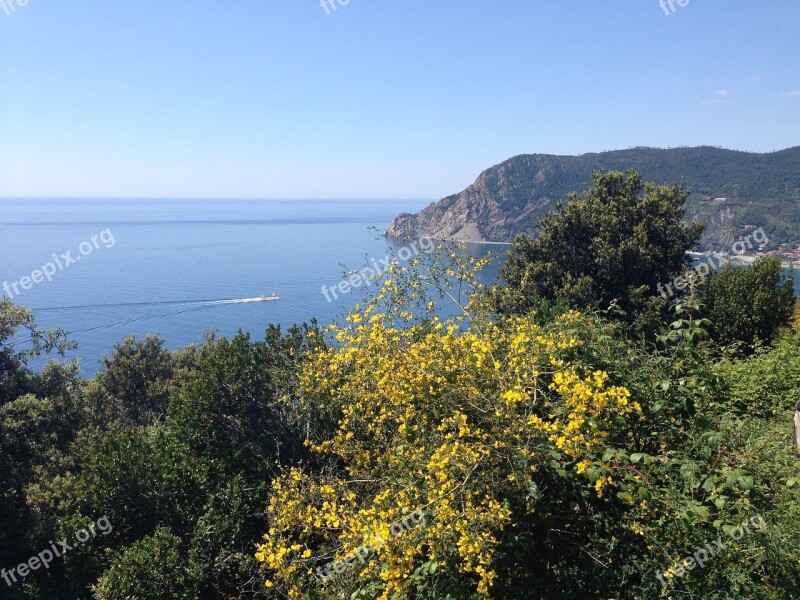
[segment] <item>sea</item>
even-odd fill
[[[285,328],[315,319],[322,325],[336,321],[376,287],[333,292],[345,278],[345,271],[378,265],[392,253],[412,253],[409,244],[382,235],[393,218],[401,212],[417,212],[429,203],[421,200],[205,200],[55,199],[0,199],[0,294],[10,298],[15,304],[32,309],[39,329],[64,328],[77,346],[61,361],[77,361],[82,375],[91,378],[118,343],[130,336],[160,335],[170,350],[202,342],[205,332],[231,337],[241,330],[260,340],[269,323]],[[507,246],[470,244],[460,251],[480,258],[491,252],[494,258],[483,274],[484,283],[494,282],[507,250]],[[41,367],[50,356],[30,362],[33,368]],[[261,295],[277,294],[278,301],[261,301]],[[800,293],[800,274],[796,274],[795,287]]]
[[[383,232],[394,217],[401,212],[417,212],[430,202],[415,200],[315,200],[199,200],[55,199],[0,199],[0,285],[9,285],[0,292],[16,304],[32,309],[39,329],[65,328],[78,348],[67,353],[66,361],[78,361],[82,376],[91,377],[101,366],[100,359],[111,355],[115,344],[130,336],[160,335],[170,350],[201,342],[205,332],[213,331],[228,338],[242,330],[261,340],[269,323],[286,327],[316,318],[322,325],[336,320],[370,291],[363,286],[346,294],[324,294],[322,288],[337,287],[347,270],[380,264],[391,252],[399,252],[406,243],[384,237]],[[504,254],[505,246],[471,245],[464,251],[476,256]],[[484,274],[487,281],[493,280],[499,267],[499,257]],[[262,295],[277,294],[277,301],[260,301]],[[43,359],[30,363],[35,368],[43,364]]]

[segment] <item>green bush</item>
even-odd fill
[[[659,292],[659,285],[670,281],[687,267],[686,252],[694,246],[703,231],[703,224],[681,224],[685,210],[686,194],[680,186],[658,186],[653,183],[643,183],[639,174],[631,170],[626,176],[619,172],[594,172],[595,186],[582,197],[572,194],[567,205],[558,204],[555,210],[539,222],[539,236],[535,240],[521,234],[514,240],[510,256],[500,272],[506,285],[495,288],[495,306],[503,313],[526,313],[533,309],[539,297],[552,301],[560,301],[580,310],[604,309],[614,302],[621,310],[617,314],[643,332],[655,330],[669,303]]]
[[[770,343],[780,328],[789,322],[794,308],[793,277],[782,278],[780,260],[776,258],[763,258],[755,261],[749,268],[726,265],[721,272],[711,274],[708,280],[700,287],[702,300],[705,305],[704,315],[713,322],[712,337],[717,345],[746,353],[752,352],[757,345]]]
[[[110,569],[104,573],[98,582],[94,593],[96,600],[131,600],[135,599],[184,600],[196,600],[199,596],[193,581],[197,575],[188,571],[186,557],[180,553],[181,540],[166,528],[159,528],[151,535],[143,538],[121,551]]]

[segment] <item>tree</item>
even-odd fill
[[[61,329],[46,331],[39,329],[30,310],[14,305],[5,297],[0,297],[0,406],[24,394],[36,392],[35,384],[32,380],[32,374],[27,368],[27,364],[30,359],[55,351],[61,356],[65,355],[66,351],[75,348],[75,344],[68,341],[66,332]]]
[[[161,418],[165,414],[170,394],[170,384],[174,369],[171,353],[164,346],[163,340],[159,336],[151,335],[138,342],[134,337],[125,338],[122,344],[116,344],[111,358],[103,358],[103,369],[97,373],[96,379],[104,395],[111,401],[113,412],[117,417],[132,425],[145,425]]]
[[[721,346],[739,346],[746,352],[751,351],[755,345],[771,343],[779,328],[787,324],[792,316],[795,302],[793,276],[782,277],[780,259],[766,257],[755,261],[749,268],[726,265],[720,273],[713,272],[704,286],[700,287],[700,293],[705,305],[705,316],[713,322],[712,337]]]
[[[16,565],[25,560],[47,541],[45,530],[53,523],[52,515],[38,511],[31,504],[36,495],[34,488],[39,481],[53,478],[59,471],[79,416],[74,397],[78,374],[74,365],[63,365],[51,360],[38,374],[28,368],[28,360],[54,351],[62,356],[73,347],[63,330],[45,331],[38,328],[30,310],[15,306],[4,296],[0,301],[0,566]],[[23,597],[22,585],[11,590],[5,589],[3,597]],[[35,586],[30,580],[26,586]]]
[[[80,469],[66,522],[77,526],[96,514],[108,515],[115,532],[103,541],[110,551],[88,553],[66,562],[67,581],[88,585],[101,575],[98,598],[144,597],[229,599],[263,597],[267,592],[256,576],[258,567],[252,552],[254,541],[266,525],[263,508],[268,500],[269,483],[279,461],[290,464],[306,452],[282,398],[293,393],[298,366],[310,349],[319,345],[315,325],[290,328],[284,335],[278,326],[269,326],[264,341],[254,340],[242,332],[229,339],[209,335],[204,344],[166,356],[157,337],[140,343],[130,339],[117,348],[90,395],[103,394],[124,401],[132,418],[121,419],[104,429],[85,431],[82,438],[93,442],[75,450],[79,455]],[[167,356],[171,374],[159,369],[157,357]],[[148,418],[160,412],[166,412],[163,420]],[[155,397],[167,408],[156,410]]]
[[[124,600],[134,598],[158,598],[166,600],[189,600],[199,597],[192,575],[187,569],[185,557],[180,553],[181,540],[165,528],[158,528],[153,534],[142,539],[120,553],[112,568],[101,577],[95,591],[95,597],[101,600]]]
[[[628,173],[596,171],[594,175],[595,186],[581,197],[573,192],[566,205],[559,203],[554,211],[540,221],[538,238],[532,239],[522,234],[514,240],[509,258],[500,273],[507,284],[507,288],[496,288],[494,295],[497,307],[502,313],[523,314],[536,306],[538,296],[550,301],[562,301],[578,309],[607,308],[613,301],[625,312],[627,321],[637,323],[640,329],[653,329],[653,323],[668,305],[668,301],[658,293],[658,285],[668,283],[688,266],[686,254],[697,242],[705,226],[701,224],[682,225],[687,195],[681,186],[658,186],[654,183],[643,183],[639,174],[633,171]]]

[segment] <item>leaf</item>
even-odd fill
[[[729,486],[733,486],[737,482],[741,475],[741,472],[737,470],[731,470],[726,476],[726,484]]]

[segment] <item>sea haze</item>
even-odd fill
[[[91,375],[98,369],[98,360],[112,350],[113,344],[130,335],[160,334],[172,349],[201,341],[204,331],[215,330],[228,337],[241,329],[260,339],[269,322],[286,326],[315,318],[328,323],[364,296],[360,289],[329,304],[321,292],[322,285],[334,286],[343,278],[343,265],[353,269],[366,265],[365,258],[382,259],[396,243],[379,235],[398,212],[416,212],[427,204],[422,201],[303,201],[8,199],[0,201],[0,283],[17,281],[69,250],[81,259],[13,298],[14,303],[33,309],[40,328],[64,327],[80,347],[68,356],[80,359],[83,375]],[[113,246],[108,233],[83,257],[78,247],[107,229],[113,236]],[[246,301],[271,292],[281,297],[275,302]]]

